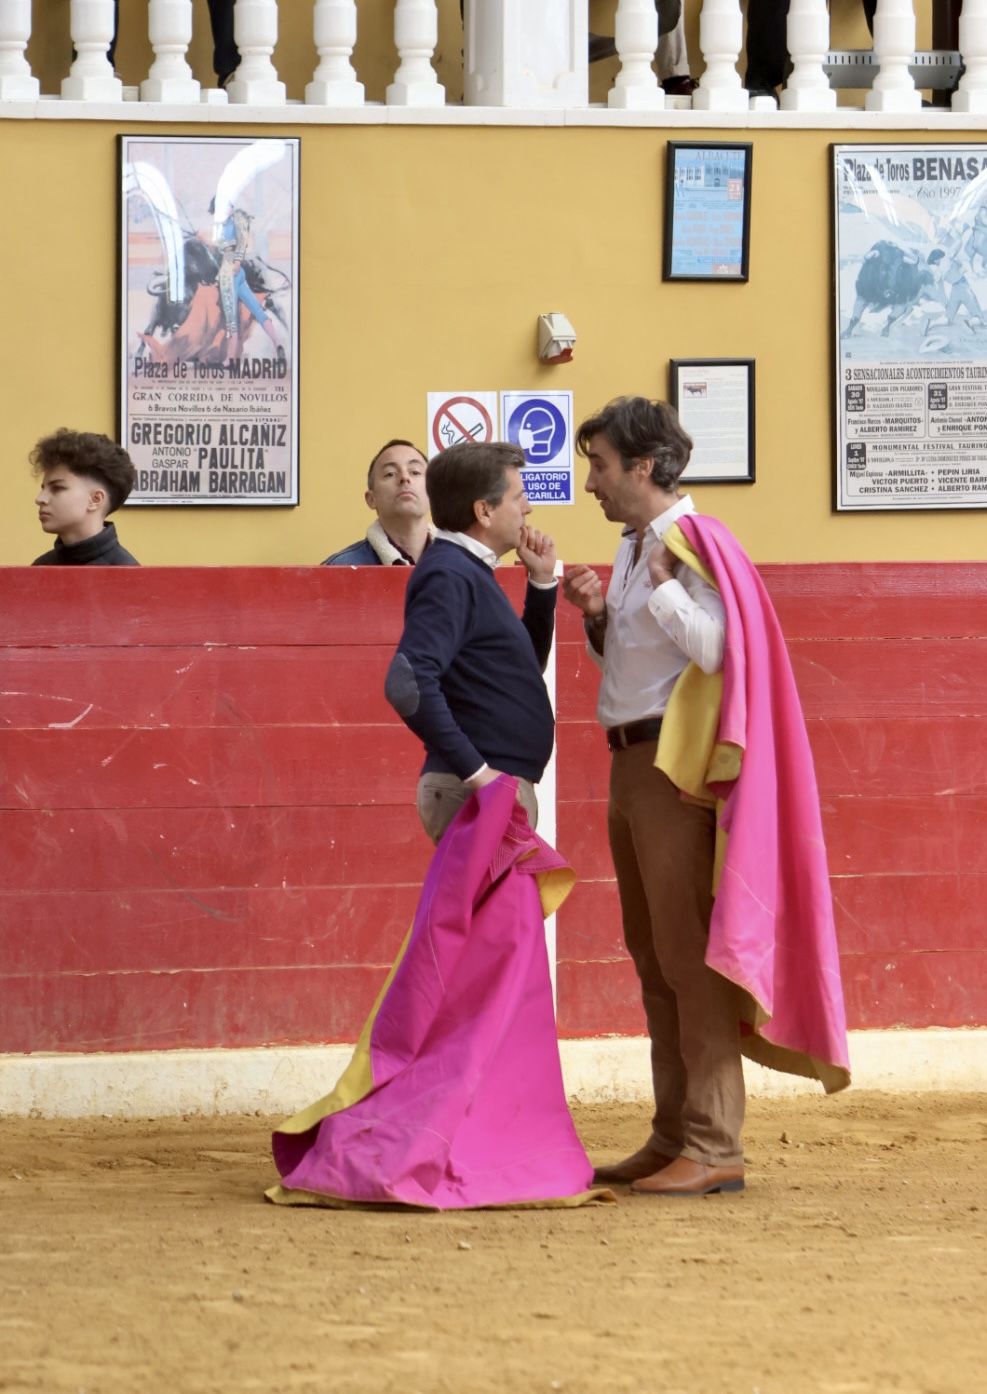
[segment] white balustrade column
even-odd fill
[[[278,0],[236,0],[234,8],[234,36],[241,60],[226,89],[230,103],[274,106],[286,104],[286,86],[279,80],[272,58],[278,35]]]
[[[656,78],[652,64],[659,37],[658,17],[653,0],[620,0],[615,19],[615,42],[621,66],[612,88],[608,95],[608,106],[612,108],[634,110],[665,109],[665,95]]]
[[[71,39],[77,55],[68,75],[61,83],[62,99],[101,102],[122,101],[122,84],[115,74],[106,54],[114,36],[115,12],[113,0],[71,0],[70,17]]]
[[[140,86],[141,101],[177,103],[198,103],[200,99],[200,84],[194,78],[185,56],[192,37],[192,0],[149,0],[149,35],[155,58],[147,78]]]
[[[878,0],[874,21],[874,55],[879,64],[879,70],[865,100],[865,108],[872,111],[901,112],[921,110],[921,96],[909,71],[916,44],[916,24],[912,0]]]
[[[959,22],[959,47],[966,70],[952,99],[952,111],[974,113],[987,113],[987,0],[963,0],[963,7]]]
[[[437,43],[438,31],[437,8],[435,0],[396,0],[394,23],[395,44],[401,59],[393,81],[386,90],[387,104],[415,107],[440,107],[445,105],[445,89],[439,82],[431,61]]]
[[[464,94],[467,105],[515,108],[567,108],[588,106],[587,0],[496,0],[467,0],[465,11],[465,59]]]
[[[40,95],[39,81],[32,74],[25,52],[31,32],[31,0],[3,0],[0,4],[0,100],[34,100]]]
[[[314,38],[320,61],[312,80],[305,88],[305,103],[342,107],[363,105],[365,100],[364,86],[359,81],[350,59],[357,39],[357,6],[354,0],[317,0],[314,15]]]
[[[716,111],[748,111],[749,99],[736,67],[743,41],[743,23],[739,0],[704,0],[700,17],[700,46],[707,66],[692,99],[693,109]]]
[[[837,104],[836,91],[831,87],[823,65],[830,46],[830,22],[826,0],[791,0],[787,24],[787,45],[793,65],[793,70],[781,95],[780,104],[782,110],[823,112],[835,109]]]

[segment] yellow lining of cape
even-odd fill
[[[439,1207],[413,1204],[399,1201],[356,1201],[300,1189],[294,1190],[276,1185],[265,1191],[265,1198],[275,1204],[358,1210],[407,1210],[425,1213],[454,1213],[458,1210],[528,1210],[566,1208],[577,1208],[588,1204],[605,1203],[616,1203],[617,1197],[610,1188],[595,1188],[569,1196],[527,1201],[518,1201],[459,1207],[446,1207],[441,1212]]]
[[[710,783],[731,782],[738,778],[743,756],[743,749],[731,743],[717,741],[723,686],[722,672],[707,674],[691,661],[680,675],[670,696],[662,722],[655,763],[688,800],[717,808],[713,892],[718,889],[726,852],[726,834],[719,825],[723,803],[709,787]],[[676,523],[664,534],[664,541],[673,554],[712,587],[718,589],[713,578]]]

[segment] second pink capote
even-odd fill
[[[726,850],[712,916],[707,963],[746,991],[757,1007],[743,1051],[764,1065],[800,1074],[818,1076],[829,1093],[850,1083],[845,1015],[830,888],[813,761],[791,665],[775,611],[754,566],[724,524],[703,515],[686,515],[677,521],[683,535],[715,580],[726,611],[726,642],[718,739],[744,751],[737,780],[710,787],[724,801],[719,822],[727,834]]]
[[[267,1194],[276,1204],[312,1203],[317,1197],[353,1203],[400,1203],[440,1209],[541,1202],[572,1203],[592,1186],[592,1169],[568,1113],[561,1071],[544,930],[541,881],[553,904],[562,898],[574,879],[564,860],[532,831],[516,797],[516,781],[504,775],[468,800],[440,841],[430,865],[407,946],[353,1057],[366,1081],[354,1103],[332,1096],[303,1115],[275,1132],[272,1149],[283,1182]]]

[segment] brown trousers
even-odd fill
[[[655,1104],[652,1144],[656,1151],[718,1167],[742,1163],[741,1138],[745,1099],[739,1043],[738,1007],[735,987],[704,964],[712,902],[715,817],[713,810],[683,802],[667,777],[654,766],[656,743],[648,740],[612,754],[608,829],[620,897],[625,941],[639,976],[650,1038]]]

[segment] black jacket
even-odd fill
[[[87,566],[137,566],[141,564],[119,543],[114,523],[105,523],[101,532],[81,542],[67,545],[57,538],[54,547],[34,560],[33,566],[68,565]]]

